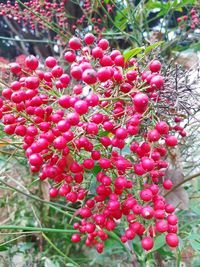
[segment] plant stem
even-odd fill
[[[4,40],[8,40],[18,42],[23,42],[28,43],[26,42],[33,43],[44,43],[51,44],[55,44],[59,45],[59,43],[48,40],[42,40],[26,39],[17,39],[9,37],[4,36],[0,36],[0,39]]]
[[[74,264],[75,266],[79,267],[80,265],[67,256],[61,251],[60,250],[59,248],[55,246],[51,240],[43,233],[42,234],[42,235],[49,244],[62,256],[70,262]]]
[[[169,191],[163,196],[165,197],[175,190],[182,185],[187,182],[195,178],[200,176],[200,172],[198,173],[197,173],[193,175],[188,177],[176,185]]]
[[[14,187],[10,185],[1,179],[0,178],[0,183],[1,183],[18,192],[26,196],[38,201],[42,202],[51,206],[56,206],[61,208],[65,208],[66,210],[66,208],[74,212],[74,209],[72,208],[70,208],[58,203],[50,202],[44,200],[31,194],[26,193],[17,188]],[[70,215],[71,218],[73,216],[71,215],[66,212],[66,215]]]
[[[13,230],[11,229],[20,230],[35,232],[45,232],[62,233],[76,233],[79,231],[75,230],[58,229],[57,228],[53,229],[54,228],[43,228],[33,227],[25,226],[9,225],[0,225],[0,229],[5,229],[9,230],[7,229]]]

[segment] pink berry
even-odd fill
[[[170,179],[166,179],[163,183],[163,185],[164,189],[169,190],[173,187],[173,184],[171,180]]]
[[[74,243],[80,242],[81,239],[79,234],[73,234],[71,238],[71,241]]]
[[[172,233],[168,233],[170,234],[167,234],[165,239],[167,244],[171,247],[177,247],[179,243],[179,240],[176,234]]]
[[[174,136],[168,135],[165,139],[165,144],[168,146],[173,147],[177,145],[178,141],[176,137]]]
[[[81,40],[80,39],[76,37],[72,37],[69,41],[69,47],[74,50],[77,50],[81,48]]]
[[[143,237],[143,238],[141,242],[142,248],[146,250],[147,250],[147,251],[152,249],[154,244],[153,239],[150,237]]]
[[[152,72],[159,72],[161,68],[161,64],[160,61],[156,60],[154,60],[150,63],[149,68]]]

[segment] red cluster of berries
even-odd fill
[[[5,16],[9,19],[13,19],[19,23],[23,23],[23,27],[27,27],[30,26],[31,30],[35,30],[36,26],[36,24],[39,29],[46,29],[46,22],[50,22],[54,21],[54,18],[56,20],[56,24],[60,27],[61,30],[65,30],[68,26],[68,18],[66,17],[65,10],[65,0],[60,1],[60,3],[51,2],[47,0],[43,1],[44,2],[33,0],[35,1],[30,1],[24,2],[24,6],[25,5],[33,11],[32,12],[27,9],[25,13],[23,9],[21,9],[19,4],[16,0],[14,4],[12,4],[10,0],[9,2],[8,0],[6,4],[1,3],[0,6],[1,12],[0,10],[0,15]],[[40,15],[43,19],[39,17],[33,12],[36,12]],[[45,17],[45,22],[44,24],[44,20]]]
[[[74,29],[76,29],[78,26],[83,24],[89,18],[87,17],[91,18],[91,21],[89,21],[89,24],[93,25],[93,30],[96,34],[101,35],[98,37],[101,37],[102,31],[103,33],[106,29],[107,28],[100,26],[103,25],[103,21],[105,22],[104,20],[107,20],[107,14],[100,16],[102,8],[102,6],[104,6],[108,13],[112,13],[114,9],[114,5],[108,4],[104,2],[106,1],[100,1],[103,2],[99,5],[98,3],[94,3],[96,4],[95,10],[92,6],[91,0],[85,0],[83,6],[83,14],[76,22],[72,27]]]
[[[190,16],[185,15],[177,18],[177,22],[178,22],[181,29],[185,28],[185,25],[189,26],[192,30],[196,30],[194,29],[199,28],[199,20],[197,11],[193,8],[190,12]]]
[[[37,28],[42,30],[46,30],[46,23],[52,23],[52,21],[56,21],[56,26],[59,27],[60,33],[66,34],[66,29],[72,28],[74,31],[78,25],[82,25],[84,22],[88,23],[88,17],[91,17],[91,22],[93,26],[93,31],[100,35],[106,28],[98,26],[102,23],[102,19],[99,15],[99,11],[101,8],[101,6],[97,7],[97,12],[92,9],[90,0],[86,0],[79,4],[82,6],[82,13],[81,17],[76,20],[72,25],[68,22],[68,17],[66,14],[66,0],[56,2],[52,2],[48,0],[42,1],[44,2],[33,0],[35,1],[30,1],[24,2],[24,5],[28,7],[29,9],[26,9],[26,12],[22,9],[17,1],[13,4],[9,1],[6,2],[6,4],[0,3],[0,16],[5,16],[12,21],[13,19],[19,23],[23,24],[23,27],[30,27],[33,31]],[[113,11],[114,5],[106,4],[102,0],[102,4],[105,5],[106,10],[110,13]],[[106,19],[108,15],[104,14],[104,19]],[[58,34],[55,39],[60,39]],[[40,17],[37,16],[38,13]],[[31,9],[32,11],[28,10]]]
[[[110,51],[108,39],[101,39],[97,42],[93,34],[88,33],[84,36],[84,40],[74,37],[70,39],[68,44],[70,49],[63,55],[69,70],[67,74],[64,67],[60,66],[56,58],[52,57],[47,57],[43,66],[34,55],[25,59],[26,72],[16,63],[11,64],[11,70],[18,78],[10,84],[8,88],[3,89],[0,101],[0,116],[4,125],[4,130],[7,134],[23,137],[23,147],[32,172],[38,172],[41,180],[50,179],[53,186],[50,190],[50,197],[60,196],[66,198],[67,202],[80,204],[77,213],[81,218],[81,222],[76,222],[73,227],[81,233],[72,235],[72,242],[79,242],[82,235],[86,237],[85,243],[87,246],[94,245],[100,254],[103,250],[105,241],[109,236],[107,231],[113,231],[121,221],[126,229],[121,238],[122,243],[133,239],[138,234],[141,238],[141,245],[146,250],[150,250],[154,244],[154,237],[166,232],[166,243],[171,247],[178,247],[177,226],[178,219],[173,213],[175,209],[161,194],[160,188],[168,190],[172,188],[172,181],[168,179],[164,180],[165,171],[168,166],[166,159],[168,149],[177,145],[177,138],[174,134],[176,130],[184,135],[184,131],[179,124],[171,128],[169,122],[159,119],[157,112],[157,103],[163,102],[162,97],[159,93],[164,87],[164,78],[160,73],[162,64],[156,59],[143,68],[133,57],[128,62],[118,49]],[[84,96],[84,91],[89,88],[90,92]],[[180,123],[180,118],[176,117],[175,122]]]

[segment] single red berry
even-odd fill
[[[48,56],[50,57],[47,57],[45,61],[45,65],[50,68],[53,68],[57,63],[56,59],[54,57]]]
[[[179,240],[177,235],[173,233],[170,233],[166,235],[165,239],[167,244],[171,247],[177,247],[179,243]]]
[[[76,37],[72,37],[69,41],[68,43],[70,48],[74,50],[79,50],[81,47],[81,40],[80,39]]]
[[[178,141],[176,137],[174,136],[168,135],[165,139],[165,144],[168,146],[173,147],[177,145]]]
[[[75,61],[76,57],[76,55],[74,51],[67,51],[64,55],[65,60],[70,63],[73,63],[71,62]]]
[[[140,113],[142,113],[147,109],[148,105],[149,99],[147,95],[143,93],[137,93],[134,97],[133,99],[133,103],[136,111]]]
[[[161,68],[161,64],[160,61],[156,60],[154,60],[150,63],[149,68],[152,72],[159,72]]]
[[[152,190],[146,189],[140,191],[140,196],[141,200],[146,201],[148,201],[152,200],[153,195],[151,191]]]
[[[167,220],[170,225],[176,225],[178,223],[178,219],[176,215],[172,214],[167,216]]]
[[[86,69],[83,73],[82,75],[82,79],[85,83],[90,84],[95,84],[97,80],[97,74],[95,70],[91,69]]]
[[[41,166],[43,162],[43,160],[42,156],[38,153],[30,155],[29,159],[29,163],[34,166]]]
[[[161,89],[163,87],[164,83],[164,78],[163,77],[159,75],[156,75],[152,77],[150,81],[150,85],[157,88],[157,89]]]
[[[109,43],[108,40],[104,39],[102,39],[98,42],[98,46],[102,49],[105,50],[109,47]]]
[[[170,179],[166,179],[163,183],[163,185],[164,189],[169,190],[173,187],[173,184],[171,180]]]
[[[88,110],[88,105],[86,101],[82,100],[77,100],[79,101],[75,102],[74,107],[75,111],[80,115],[86,114]]]
[[[50,197],[55,198],[58,194],[58,189],[56,188],[51,188],[49,192],[50,196]]]
[[[150,237],[143,237],[142,241],[141,242],[142,248],[146,250],[147,250],[147,251],[152,249],[154,245],[153,239]]]
[[[71,241],[74,243],[80,242],[81,239],[79,234],[73,234],[71,238]]]
[[[155,128],[156,128],[157,131],[161,134],[168,134],[169,130],[169,126],[166,122],[162,121],[161,121],[157,123]]]
[[[93,34],[89,33],[85,35],[84,38],[84,42],[88,45],[93,44],[95,40],[95,36]]]
[[[160,134],[156,129],[154,130],[149,130],[147,134],[147,137],[150,142],[157,142],[160,138]]]
[[[36,57],[32,55],[28,56],[25,60],[25,63],[27,67],[31,70],[36,70],[39,64],[39,63]]]

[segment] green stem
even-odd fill
[[[69,207],[67,207],[63,205],[58,203],[50,202],[44,200],[31,194],[26,193],[17,188],[14,187],[10,185],[1,179],[0,178],[0,183],[1,183],[18,192],[28,197],[33,199],[44,203],[49,205],[50,206],[56,206],[61,208],[65,208],[66,210],[66,208],[74,212],[74,209]],[[66,215],[70,215],[71,218],[72,216],[72,215],[67,213],[66,211],[62,211],[66,213]]]
[[[53,229],[54,228],[42,228],[34,227],[24,226],[8,225],[0,225],[0,229],[13,230],[11,229],[16,230],[21,230],[35,232],[45,232],[62,233],[76,233],[79,231],[75,230],[58,229],[57,228]]]
[[[9,37],[1,36],[0,35],[0,39],[4,40],[8,40],[18,42],[23,42],[28,43],[26,42],[33,43],[44,43],[51,44],[55,44],[60,45],[56,42],[55,42],[48,40],[42,40],[26,39],[17,39]]]
[[[115,232],[107,231],[105,229],[105,231],[108,235],[119,243],[120,243],[120,245],[124,248],[127,253],[128,253],[129,257],[133,256],[132,255],[131,251],[128,249],[126,245],[123,244],[125,243],[122,243],[120,238],[119,237]]]
[[[43,233],[42,234],[42,235],[45,239],[57,252],[71,263],[78,267],[80,266],[80,265],[64,254],[59,248],[55,246],[51,240]]]

